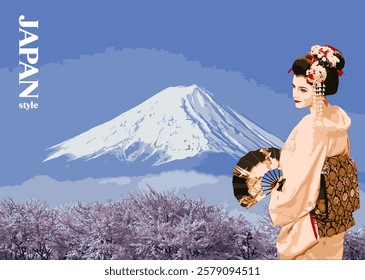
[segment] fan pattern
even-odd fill
[[[276,148],[262,148],[258,150],[249,152],[238,161],[233,171],[233,179],[232,181],[234,194],[241,206],[249,208],[271,192],[271,190],[279,180],[281,176],[281,172],[278,168],[280,154],[280,150]]]

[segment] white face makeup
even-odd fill
[[[303,76],[298,76],[294,75],[293,80],[293,97],[295,104],[296,108],[302,108],[311,107],[313,104],[313,99],[314,89],[311,85],[307,83],[306,78]]]

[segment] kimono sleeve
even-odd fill
[[[270,215],[274,225],[285,225],[297,220],[301,217],[310,212],[314,207],[319,194],[321,172],[325,159],[328,146],[328,138],[317,130],[313,128],[313,123],[308,119],[299,124],[293,131],[282,149],[280,163],[284,178],[286,179],[285,183],[281,191],[272,190],[269,205]]]

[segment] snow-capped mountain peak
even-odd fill
[[[158,93],[137,106],[109,121],[50,148],[52,152],[46,159],[46,161],[65,155],[73,160],[83,158],[87,160],[92,159],[108,154],[114,154],[120,159],[127,162],[142,161],[153,159],[153,166],[177,160],[198,156],[205,152],[226,153],[238,159],[245,152],[262,147],[282,146],[282,141],[274,136],[263,130],[241,115],[229,108],[225,109],[214,101],[211,93],[195,85],[187,86],[170,87]]]

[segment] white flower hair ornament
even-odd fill
[[[326,68],[336,68],[337,63],[341,60],[333,53],[336,49],[332,47],[327,45],[323,46],[317,45],[311,46],[311,50],[308,55],[312,58],[312,61],[310,67],[306,72],[306,76],[307,82],[313,85],[315,89],[316,94],[321,95],[325,95],[325,85],[324,83],[327,77],[327,73]],[[337,70],[338,74],[342,77],[343,71],[342,70]]]

